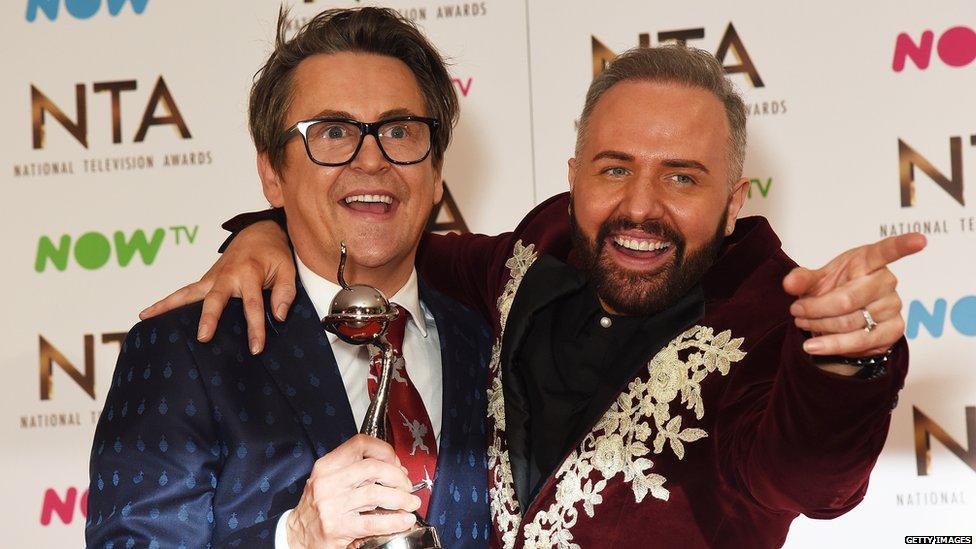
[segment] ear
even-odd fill
[[[433,205],[436,205],[440,203],[443,197],[444,189],[443,181],[441,175],[442,171],[440,166],[434,167],[434,174]]]
[[[258,173],[261,180],[264,194],[266,198],[273,207],[284,207],[284,196],[281,177],[272,167],[267,153],[258,153],[256,161]]]
[[[750,183],[750,180],[746,178],[741,178],[732,185],[730,200],[728,204],[727,219],[725,231],[726,236],[732,235],[735,225],[735,221],[747,195]]]
[[[577,162],[575,157],[568,159],[568,180],[570,191],[571,192],[573,191],[575,183],[577,171]]]

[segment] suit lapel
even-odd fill
[[[313,305],[300,282],[296,280],[297,292],[294,304],[285,322],[278,322],[270,313],[266,313],[267,345],[261,356],[263,365],[291,406],[299,423],[307,436],[315,456],[319,458],[358,432],[337,364],[325,331],[321,326]],[[272,310],[266,303],[266,311]]]
[[[586,283],[581,273],[550,256],[544,255],[533,263],[527,272],[517,291],[508,316],[502,340],[500,363],[505,410],[507,446],[516,495],[521,509],[526,509],[529,502],[528,423],[528,402],[518,365],[514,359],[526,336],[535,313],[559,297],[578,290]]]
[[[477,426],[484,424],[486,391],[485,366],[478,367],[485,354],[477,345],[476,341],[459,328],[468,322],[457,314],[457,305],[449,302],[441,295],[430,288],[421,280],[419,286],[421,297],[434,317],[441,348],[442,382],[442,416],[435,482],[428,515],[429,522],[435,523],[443,512],[469,496],[460,492],[461,481],[466,472],[476,469],[485,477],[484,456],[476,456],[478,468],[469,465],[469,456],[464,455],[468,437]],[[475,406],[475,399],[480,399],[481,406]]]

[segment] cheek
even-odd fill
[[[669,210],[674,223],[685,238],[690,247],[695,248],[711,240],[724,210],[724,202],[721,206],[710,201],[678,201],[674,202]]]
[[[600,189],[595,185],[582,179],[578,181],[573,193],[574,200],[573,204],[574,214],[581,229],[587,234],[592,236],[596,234],[603,223],[612,217],[619,201],[608,189]]]

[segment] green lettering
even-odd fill
[[[79,237],[75,242],[74,253],[77,263],[84,268],[89,270],[93,270],[103,267],[108,261],[111,254],[111,245],[107,238],[102,234],[95,232],[87,232]]]
[[[158,228],[153,233],[151,241],[147,241],[145,234],[141,229],[134,231],[130,239],[126,241],[124,233],[120,231],[114,232],[114,240],[116,247],[116,252],[119,265],[123,267],[128,266],[137,250],[145,265],[151,265],[154,261],[164,239],[165,233],[164,229]]]
[[[44,272],[49,259],[53,263],[56,269],[63,272],[67,267],[68,258],[70,250],[71,237],[65,233],[60,239],[59,245],[56,247],[49,237],[43,236],[39,239],[35,263],[35,271],[39,273]]]
[[[757,185],[759,188],[760,192],[765,199],[771,187],[772,183],[772,177],[768,177],[765,187],[760,180],[755,180]]]

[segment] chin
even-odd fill
[[[394,262],[399,258],[406,254],[399,250],[388,248],[389,242],[378,242],[373,239],[353,239],[346,242],[352,260],[358,265],[369,268],[379,268]]]

